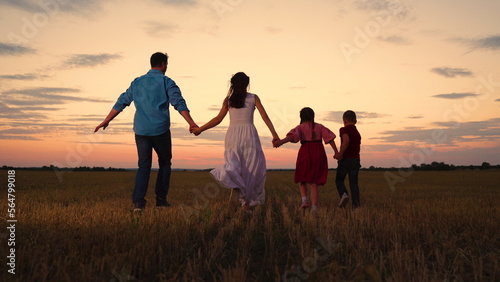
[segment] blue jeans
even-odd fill
[[[171,171],[171,160],[172,156],[171,143],[171,134],[169,129],[167,132],[157,136],[151,136],[135,135],[135,138],[138,155],[138,169],[135,180],[135,185],[132,199],[134,204],[140,207],[144,207],[146,203],[145,197],[147,192],[151,169],[152,163],[152,150],[154,149],[158,157],[159,169],[156,181],[155,194],[156,192],[156,205],[161,205],[166,203],[166,198],[169,190],[169,186]]]
[[[344,181],[347,175],[349,176],[349,184],[351,191],[352,206],[355,208],[360,206],[360,199],[358,181],[358,177],[360,166],[360,159],[343,159],[339,161],[338,160],[338,164],[335,181],[338,192],[341,198],[344,193],[348,194]]]

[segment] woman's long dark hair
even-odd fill
[[[311,108],[307,107],[304,108],[300,110],[300,121],[301,125],[303,122],[311,122],[312,128],[312,140],[314,140],[316,139],[316,135],[314,131],[315,124],[314,119],[315,115],[313,110]]]
[[[235,108],[243,108],[245,105],[245,101],[247,93],[247,88],[249,84],[249,78],[246,74],[242,72],[237,72],[231,79],[231,85],[229,91],[229,106]]]

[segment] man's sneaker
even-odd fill
[[[342,196],[338,206],[341,208],[345,208],[348,202],[349,202],[349,198],[347,194],[345,193],[344,192],[343,196]]]
[[[171,205],[170,203],[165,201],[166,202],[157,203],[156,205],[156,209],[165,209],[172,206]]]
[[[142,212],[144,208],[144,206],[137,203],[134,203],[133,212]]]

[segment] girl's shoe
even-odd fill
[[[301,206],[302,210],[303,209],[309,208],[309,204],[306,200],[306,202],[303,202]]]

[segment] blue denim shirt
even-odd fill
[[[116,110],[121,112],[124,108],[130,105],[133,100],[136,108],[136,112],[134,118],[134,131],[136,135],[154,136],[161,135],[170,129],[170,124],[169,103],[179,112],[189,111],[179,88],[173,80],[166,76],[161,71],[150,69],[148,73],[135,79],[124,93],[120,95],[113,107]]]

